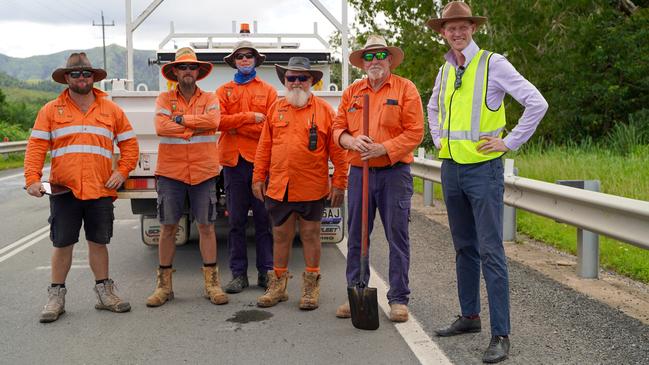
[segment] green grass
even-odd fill
[[[35,102],[44,103],[48,101],[56,98],[59,94],[53,92],[29,89],[15,88],[12,87],[8,88],[3,88],[3,93],[6,95],[7,101],[14,102],[23,102],[30,103]]]
[[[649,201],[649,145],[633,147],[628,154],[624,155],[590,145],[566,147],[543,147],[539,144],[527,146],[522,152],[508,154],[506,158],[513,158],[520,176],[553,183],[557,180],[575,179],[600,180],[602,192],[634,199]],[[602,268],[614,271],[645,283],[649,283],[649,251],[600,235],[600,264]],[[576,228],[518,209],[517,220],[517,231],[565,252],[576,254]],[[419,193],[423,191],[422,179],[414,178],[415,191]],[[441,190],[437,184],[434,195],[436,199],[442,199]]]
[[[14,168],[18,168],[23,166],[24,157],[24,153],[12,153],[7,156],[0,155],[0,170],[4,170]]]

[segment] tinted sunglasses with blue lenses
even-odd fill
[[[179,64],[174,66],[174,68],[175,68],[182,71],[188,70],[188,69],[192,71],[197,70],[199,67],[199,65],[194,63],[189,63],[191,64]]]
[[[311,78],[311,76],[303,75],[298,75],[296,76],[285,76],[286,80],[289,82],[294,82],[297,80],[301,82],[305,82]]]
[[[91,71],[87,70],[84,70],[80,71],[72,71],[67,73],[71,78],[76,79],[82,76],[85,78],[89,78],[93,76],[94,73]]]
[[[362,58],[366,61],[370,62],[375,58],[378,60],[382,60],[386,59],[389,54],[387,51],[379,51],[375,52],[370,52],[363,54]]]

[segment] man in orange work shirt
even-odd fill
[[[262,202],[254,198],[251,189],[254,157],[264,121],[270,107],[276,101],[277,93],[273,87],[256,75],[256,68],[264,62],[266,56],[259,54],[250,41],[244,40],[236,44],[232,53],[223,59],[226,63],[237,70],[233,80],[219,87],[216,92],[219,98],[221,115],[219,130],[223,132],[219,139],[219,160],[223,168],[224,183],[227,199],[228,216],[230,228],[228,240],[229,254],[229,263],[233,279],[225,286],[226,293],[238,293],[249,286],[247,271],[248,267],[247,248],[245,233],[248,220],[248,210],[252,208],[255,230],[257,285],[266,289],[268,281],[267,271],[272,270],[273,261],[272,252],[272,236],[268,214]]]
[[[158,307],[173,298],[172,279],[172,264],[175,253],[175,238],[179,220],[182,216],[187,196],[192,214],[198,225],[200,250],[203,261],[204,286],[204,296],[215,304],[224,304],[228,302],[227,295],[221,290],[217,263],[216,240],[214,225],[217,214],[216,177],[218,173],[217,138],[216,133],[219,123],[219,105],[217,96],[212,93],[204,92],[196,85],[197,81],[206,77],[211,71],[212,67],[211,63],[198,61],[195,52],[188,47],[177,50],[174,61],[162,67],[161,72],[166,79],[178,83],[176,89],[161,93],[156,100],[155,128],[160,139],[156,171],[158,200],[158,214],[161,227],[159,246],[159,267],[157,271],[157,285],[155,291],[146,301],[148,307]]]
[[[353,65],[363,69],[368,77],[351,85],[344,91],[334,124],[334,139],[340,146],[351,151],[349,157],[352,166],[350,171],[348,197],[348,226],[349,230],[347,264],[347,279],[349,287],[355,285],[359,279],[360,272],[362,185],[362,160],[369,160],[369,232],[371,233],[377,207],[381,217],[389,247],[389,279],[390,287],[387,296],[390,306],[390,319],[395,322],[404,322],[408,320],[409,280],[408,276],[410,252],[408,227],[413,186],[410,165],[413,161],[413,151],[423,139],[424,131],[422,102],[416,87],[411,81],[390,73],[403,61],[404,55],[400,48],[387,46],[386,42],[381,36],[370,36],[364,48],[351,53],[349,59]],[[369,115],[370,119],[368,136],[361,134],[362,112],[361,96],[369,93],[370,105]],[[351,318],[349,303],[345,303],[338,308],[336,315],[342,318]],[[368,269],[364,283],[370,282]]]
[[[42,197],[44,193],[50,194],[50,236],[54,246],[51,262],[51,285],[48,289],[48,301],[40,315],[40,322],[54,322],[65,312],[66,278],[71,266],[74,244],[78,242],[81,225],[83,224],[88,244],[88,260],[96,281],[94,289],[98,299],[95,308],[119,312],[128,312],[131,306],[115,294],[113,280],[109,278],[109,260],[107,246],[113,234],[113,201],[117,195],[116,191],[135,167],[139,152],[138,144],[129,121],[122,110],[114,103],[106,99],[106,93],[92,87],[94,83],[106,78],[106,70],[93,68],[85,53],[72,53],[68,59],[66,67],[55,70],[52,75],[54,81],[68,86],[57,99],[46,104],[39,112],[30,137],[25,155],[25,178],[27,191],[31,196]],[[67,187],[54,194],[46,189],[41,181],[44,162],[49,149],[51,158],[51,170],[49,183]],[[114,141],[118,144],[121,153],[117,168],[113,170],[112,159]]]
[[[310,68],[310,61],[304,57],[291,57],[287,67],[275,65],[278,76],[286,88],[286,97],[277,101],[271,108],[260,139],[255,159],[252,192],[258,200],[265,201],[273,226],[273,246],[274,270],[268,272],[269,284],[265,294],[257,299],[258,306],[269,307],[287,299],[288,261],[298,219],[306,269],[303,275],[302,296],[299,303],[301,309],[310,310],[318,307],[320,276],[319,268],[321,248],[320,235],[320,222],[326,198],[330,200],[332,206],[338,206],[343,202],[347,179],[346,152],[334,143],[332,134],[333,110],[327,102],[311,93],[310,88],[322,78],[323,72]],[[329,182],[328,167],[329,158],[335,167],[333,179]]]

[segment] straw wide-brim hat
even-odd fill
[[[93,82],[98,82],[106,78],[107,72],[103,69],[93,68],[90,61],[85,53],[81,52],[82,53],[72,53],[69,57],[66,63],[66,67],[58,68],[52,73],[52,78],[55,82],[68,85],[64,75],[72,71],[83,71],[85,70],[94,72],[93,78]]]
[[[488,18],[481,16],[473,16],[471,8],[468,4],[458,1],[454,1],[447,4],[442,10],[441,17],[437,18],[432,18],[427,21],[427,26],[440,33],[445,22],[459,20],[468,20],[474,23],[478,27],[486,22]]]
[[[310,60],[305,57],[291,57],[289,61],[287,66],[282,66],[278,64],[275,64],[276,72],[283,85],[285,82],[285,75],[286,71],[305,71],[310,73],[313,79],[312,85],[314,85],[322,79],[323,75],[323,71],[311,69]]]
[[[193,49],[188,47],[184,47],[177,50],[174,61],[169,63],[162,66],[161,71],[162,75],[168,80],[178,82],[176,77],[173,72],[173,67],[178,64],[194,63],[199,64],[198,74],[197,81],[207,77],[210,73],[213,67],[211,63],[203,61],[198,61],[196,54]]]
[[[363,48],[352,52],[349,56],[350,63],[355,66],[362,69],[364,68],[362,55],[373,50],[379,50],[386,49],[393,58],[389,69],[393,70],[403,62],[404,58],[404,53],[401,48],[387,45],[387,43],[383,37],[378,35],[370,35],[367,40]]]
[[[223,58],[226,63],[233,68],[237,69],[236,65],[235,56],[237,52],[243,49],[248,49],[252,52],[255,57],[255,67],[260,66],[265,61],[266,57],[265,55],[259,53],[255,47],[254,47],[253,43],[247,40],[241,40],[235,44],[234,49],[231,54]]]

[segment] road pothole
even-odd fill
[[[272,317],[273,315],[271,312],[258,310],[243,310],[235,313],[233,317],[227,319],[226,321],[243,324],[251,322],[258,322],[266,320]]]

